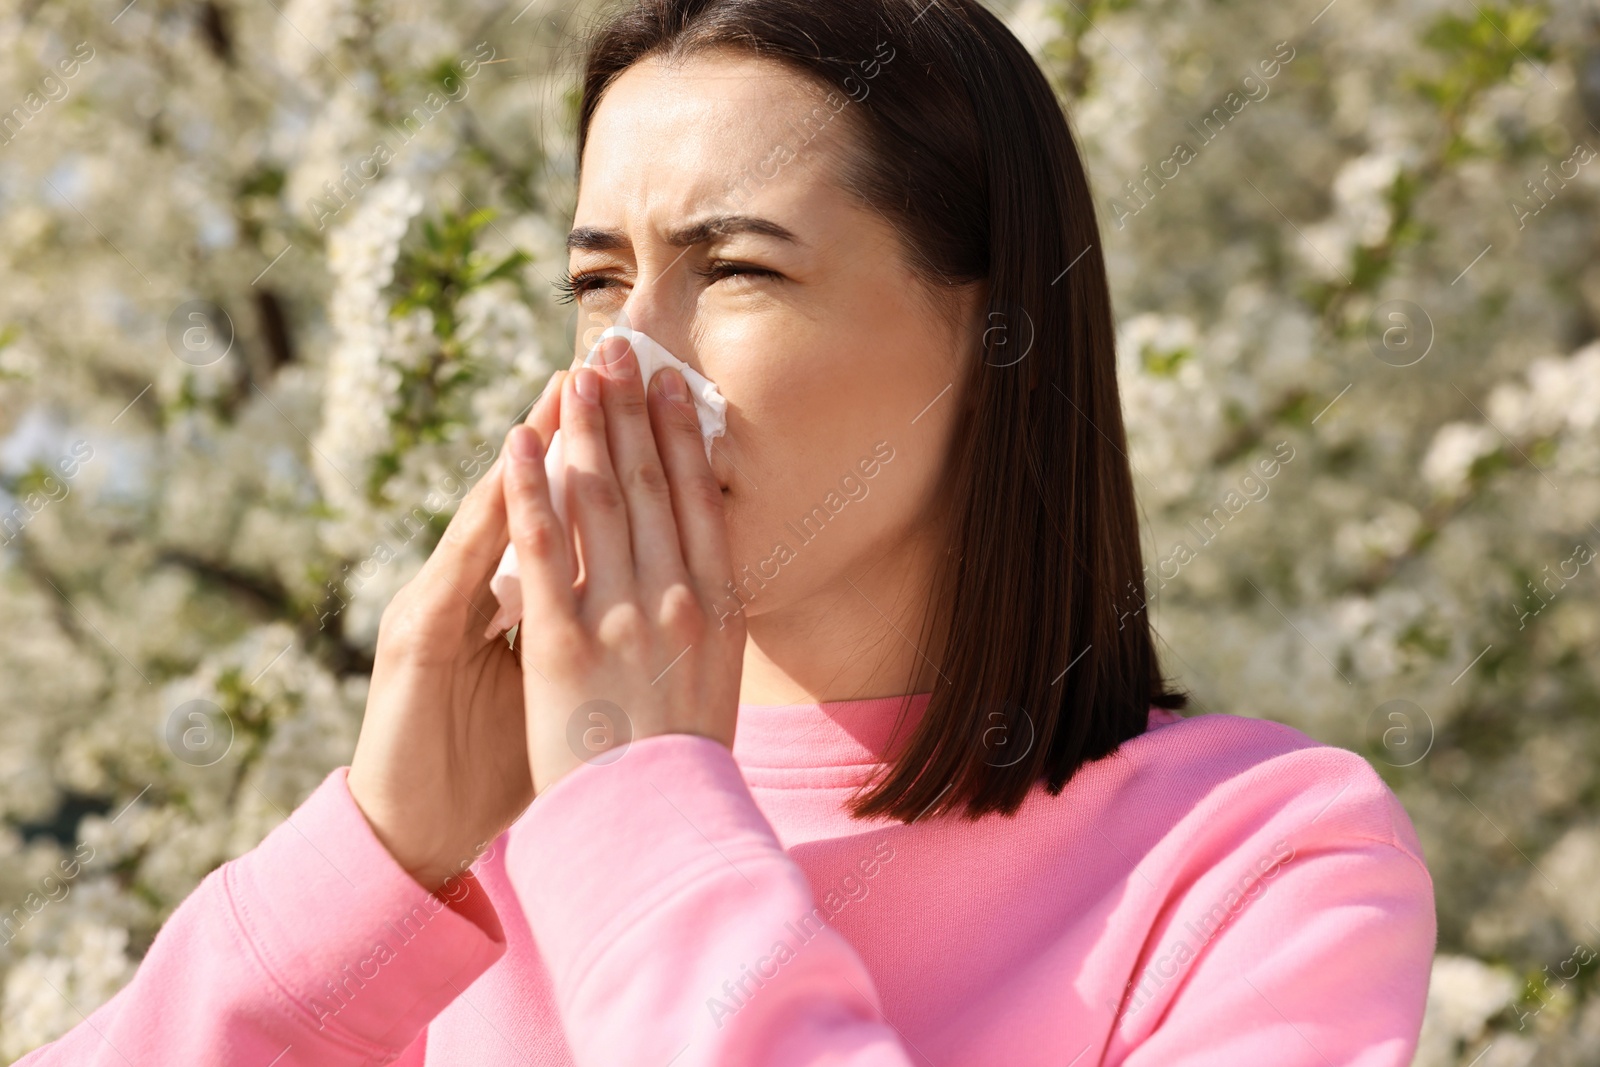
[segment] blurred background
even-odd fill
[[[0,1063],[58,1036],[125,984],[165,917],[216,865],[251,848],[354,750],[380,610],[416,569],[509,426],[591,325],[554,298],[574,196],[572,148],[578,37],[601,9],[589,3],[386,0],[0,0],[0,809]],[[997,7],[1057,85],[1089,163],[1117,304],[1122,385],[1146,530],[1147,587],[1170,667],[1202,710],[1271,718],[1367,756],[1402,799],[1420,834],[1438,892],[1439,945],[1418,1065],[1600,1065],[1600,263],[1600,17],[1579,0],[1029,1]]]

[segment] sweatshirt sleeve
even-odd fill
[[[60,1039],[20,1059],[24,1067],[120,1067],[152,1065],[248,1063],[276,1067],[327,1067],[394,1062],[420,1063],[424,1028],[433,1017],[505,951],[504,933],[484,891],[469,871],[441,897],[425,891],[378,841],[347,789],[345,768],[339,768],[254,849],[212,871],[167,919],[129,984]]]
[[[1357,769],[1343,782],[1327,779],[1286,807],[1272,822],[1186,888],[1147,947],[1121,1006],[1118,1031],[1102,1061],[1103,1067],[1231,1067],[1243,1063],[1270,1063],[1278,1067],[1410,1067],[1424,1012],[1437,931],[1432,880],[1405,810],[1363,760],[1342,750],[1324,749],[1313,758],[1338,759]]]
[[[552,979],[570,1050],[578,1067],[633,1063],[767,1067],[825,1063],[861,1067],[908,1067],[914,1058],[883,1013],[869,973],[855,949],[829,925],[801,943],[790,931],[817,907],[809,884],[756,805],[727,747],[698,735],[668,733],[633,742],[613,762],[582,764],[540,796],[510,835],[506,865]]]

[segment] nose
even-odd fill
[[[643,334],[700,374],[704,374],[688,324],[688,317],[669,305],[665,312],[662,308],[663,302],[649,294],[648,287],[636,284],[625,303],[613,313],[590,314],[594,326],[581,335],[577,361],[593,358],[598,363],[602,355],[594,350],[606,328],[615,326]]]
[[[671,273],[664,276],[643,278],[635,284],[627,299],[617,313],[613,324],[647,335],[675,356],[696,369],[700,370],[690,329],[692,306],[685,309],[683,300],[674,287]],[[672,273],[681,270],[680,266],[672,268]]]
[[[644,333],[678,357],[694,366],[696,361],[691,356],[692,345],[685,341],[689,331],[673,319],[679,317],[664,314],[657,310],[640,310],[641,306],[631,295],[629,300],[618,310],[590,310],[581,313],[574,332],[575,365],[587,358],[608,328],[619,327]]]

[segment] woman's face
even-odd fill
[[[569,264],[578,292],[578,357],[603,326],[620,321],[653,337],[717,384],[728,401],[728,431],[715,442],[711,465],[722,486],[738,595],[726,595],[718,612],[743,610],[750,619],[866,583],[873,572],[903,570],[940,541],[934,506],[961,392],[961,368],[978,341],[974,287],[949,293],[946,315],[931,315],[889,222],[839,187],[839,151],[853,134],[844,124],[858,103],[836,92],[832,97],[783,65],[731,52],[715,52],[673,67],[651,57],[627,69],[606,92],[594,116],[584,153]],[[679,232],[720,216],[732,224],[696,234]],[[856,96],[871,92],[872,81],[858,78]]]

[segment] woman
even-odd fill
[[[1267,721],[1226,715],[1178,717],[1185,698],[1164,685],[1145,616],[1137,521],[1114,375],[1112,317],[1090,195],[1069,131],[1045,78],[1015,38],[974,0],[643,0],[601,28],[585,61],[569,289],[590,317],[646,331],[720,386],[730,422],[709,463],[679,374],[663,370],[645,387],[626,343],[601,346],[603,366],[560,373],[463,506],[428,563],[385,612],[358,751],[256,849],[218,869],[174,912],[128,987],[28,1064],[698,1064],[1405,1065],[1416,1046],[1435,935],[1432,885],[1406,813],[1363,759]],[[519,559],[525,614],[514,647],[482,631],[495,606],[487,583],[509,538]],[[553,513],[541,460],[557,424],[565,438],[574,547]]]

